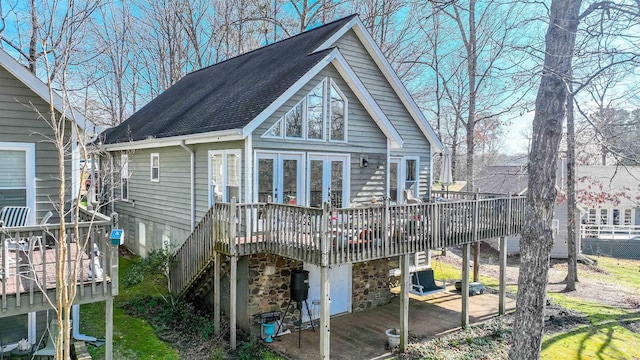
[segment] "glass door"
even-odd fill
[[[389,172],[389,193],[390,201],[395,203],[400,204],[403,198],[399,180],[400,178],[400,167],[401,159],[394,159],[390,159]]]
[[[309,191],[308,195],[309,199],[309,206],[314,207],[322,207],[323,202],[330,201],[332,207],[337,208],[345,207],[349,203],[348,190],[348,156],[324,155],[309,155]]]
[[[292,205],[304,203],[302,187],[303,161],[303,154],[297,154],[257,153],[257,157],[256,186],[258,202],[266,202],[271,197],[271,202],[292,204]]]

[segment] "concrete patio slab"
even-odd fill
[[[389,304],[368,310],[331,318],[331,359],[385,359],[392,355],[387,348],[386,329],[399,327],[400,321],[399,298],[395,297]],[[461,296],[453,286],[448,286],[447,291],[421,297],[410,294],[409,327],[410,338],[429,338],[445,334],[460,328],[461,318]],[[308,329],[299,333],[295,331],[276,340],[268,346],[291,359],[319,359],[319,333]],[[485,294],[470,297],[470,323],[477,323],[498,315],[498,295]],[[507,299],[507,310],[515,310],[515,300]],[[298,338],[299,334],[301,345],[298,349]]]

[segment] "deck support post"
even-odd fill
[[[400,351],[405,353],[408,343],[409,299],[410,280],[411,276],[409,269],[409,256],[405,254],[400,256],[401,278],[400,310]]]
[[[470,264],[469,260],[470,254],[470,246],[468,243],[462,245],[462,275],[461,290],[462,300],[461,323],[461,327],[466,328],[469,324],[469,268]]]
[[[501,237],[499,242],[500,246],[499,257],[499,315],[505,315],[506,297],[506,278],[507,256],[507,240],[505,236]]]
[[[220,252],[214,251],[214,263],[213,286],[213,291],[214,331],[214,335],[219,335],[221,330],[221,311],[220,307],[221,301],[220,283],[221,269],[221,258]]]
[[[236,255],[232,255],[230,258],[230,302],[229,306],[230,346],[231,350],[235,350],[237,345],[237,330],[236,326],[237,320],[237,308],[236,304],[237,300],[237,284],[238,280],[237,273],[237,261],[238,259]]]
[[[323,213],[321,225],[321,232],[320,247],[321,251],[320,276],[320,320],[319,324],[320,340],[320,359],[326,360],[330,360],[330,291],[329,256],[332,240],[331,240],[329,224],[331,220],[331,211],[329,202],[323,203]]]
[[[113,297],[108,297],[105,303],[105,312],[106,316],[105,321],[105,360],[113,360]]]
[[[320,266],[320,276],[321,286],[320,290],[321,294],[320,313],[320,324],[319,328],[320,334],[320,359],[330,359],[330,283],[329,266]]]

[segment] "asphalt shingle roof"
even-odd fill
[[[311,53],[319,46],[357,15],[352,15],[322,26],[188,74],[118,126],[108,129],[101,134],[101,142],[108,144],[184,135],[243,128],[321,60],[332,49]]]

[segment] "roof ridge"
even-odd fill
[[[282,43],[316,31],[341,21],[350,20],[359,15],[356,13],[349,15],[322,25],[299,33],[290,37],[285,38],[280,40],[237,55],[232,57],[191,72],[186,74],[185,77],[190,75],[201,71],[227,62],[231,60],[237,59],[253,53],[257,51],[265,49],[270,47],[274,45]]]

